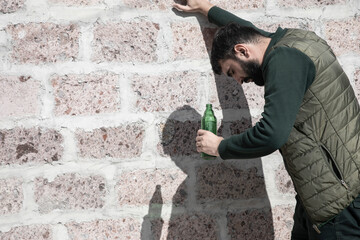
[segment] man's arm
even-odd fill
[[[263,72],[265,76],[265,102],[264,111],[262,114],[262,118],[255,126],[240,134],[231,136],[220,143],[218,150],[219,154],[222,159],[238,159],[262,157],[275,151],[281,147],[286,142],[295,122],[296,117],[304,97],[306,91],[313,81],[315,76],[315,67],[312,61],[303,53],[295,49],[291,48],[279,47],[272,51],[269,56],[265,59]]]
[[[260,29],[255,26],[250,22],[243,19],[235,15],[212,4],[207,0],[187,0],[187,5],[182,5],[176,3],[172,6],[181,11],[190,12],[198,12],[208,17],[209,22],[213,23],[221,27],[231,22],[234,22],[246,27],[251,27],[258,31],[264,36],[268,37],[272,34]]]

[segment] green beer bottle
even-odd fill
[[[216,136],[217,132],[217,120],[212,109],[212,104],[206,104],[206,109],[202,118],[201,123],[201,129],[209,131],[215,134]],[[209,155],[205,153],[201,153],[202,158],[206,159],[207,160],[211,160],[216,158],[216,156]]]

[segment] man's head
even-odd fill
[[[242,26],[236,23],[231,23],[218,30],[215,36],[213,42],[211,56],[211,62],[213,70],[216,74],[221,74],[222,72],[233,78],[240,83],[252,81],[261,86],[265,84],[262,76],[261,65],[260,61],[256,58],[256,51],[253,51],[260,42],[263,37],[259,32],[252,28]]]

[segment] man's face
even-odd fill
[[[222,68],[222,72],[229,77],[230,77],[234,78],[237,82],[241,84],[250,82],[254,82],[255,84],[259,86],[263,86],[264,84],[264,80],[263,78],[260,63],[254,60],[242,60],[237,57],[234,59],[220,60],[220,64]]]

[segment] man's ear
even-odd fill
[[[248,55],[248,49],[242,44],[236,44],[234,47],[235,54],[239,56],[247,57]]]

